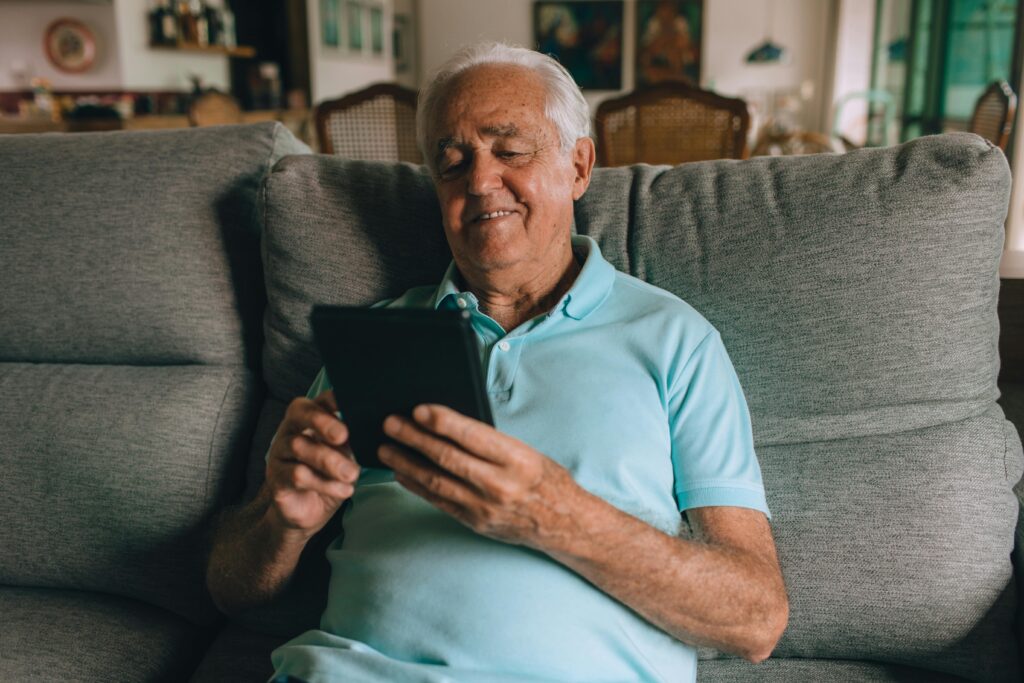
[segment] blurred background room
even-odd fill
[[[580,83],[593,109],[600,164],[675,163],[704,159],[815,153],[843,153],[865,146],[891,145],[924,135],[969,129],[1003,148],[1015,169],[1024,165],[1024,145],[1014,146],[1017,94],[1021,88],[1021,16],[1024,0],[313,0],[0,0],[0,134],[166,128],[279,120],[317,151],[361,158],[419,162],[413,131],[417,87],[459,46],[482,39],[506,40],[555,54]],[[1011,203],[1003,277],[1024,279],[1024,188],[1017,178]]]

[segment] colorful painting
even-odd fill
[[[702,25],[702,0],[637,0],[637,27],[636,86],[641,86],[670,81],[682,82],[697,86],[700,80],[701,33]]]
[[[622,51],[623,1],[563,2],[543,2],[534,3],[534,26],[535,44],[540,52],[554,56],[569,72],[581,88],[597,90],[619,90],[622,86]]]

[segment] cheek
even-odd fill
[[[444,223],[446,227],[457,225],[461,222],[461,216],[465,203],[465,198],[456,193],[439,193],[439,201]]]

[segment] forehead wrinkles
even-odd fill
[[[438,106],[435,129],[438,134],[439,148],[465,141],[458,138],[470,132],[464,128],[468,124],[473,126],[472,134],[500,138],[532,138],[540,142],[551,138],[555,125],[547,119],[546,106],[547,94],[540,77],[528,69],[515,65],[481,65],[470,69],[452,80]]]

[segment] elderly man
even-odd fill
[[[496,429],[435,404],[418,406],[411,416],[390,416],[383,426],[395,445],[382,446],[378,456],[394,471],[358,467],[347,445],[348,435],[322,370],[307,396],[292,402],[268,452],[265,483],[256,499],[220,527],[207,576],[211,591],[223,611],[239,610],[271,598],[290,580],[305,544],[351,498],[343,519],[345,533],[327,549],[332,571],[328,601],[320,626],[274,651],[277,673],[308,681],[694,681],[697,645],[716,647],[756,662],[768,657],[787,622],[787,601],[773,543],[746,404],[717,331],[685,302],[613,269],[590,238],[572,235],[573,204],[588,188],[595,157],[586,102],[566,71],[549,57],[520,48],[488,43],[465,50],[446,63],[420,98],[418,140],[434,179],[453,262],[438,286],[413,289],[387,306],[469,309],[480,342]]]

